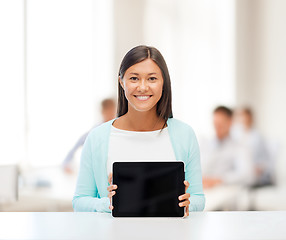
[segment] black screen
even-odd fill
[[[115,162],[113,165],[113,184],[117,184],[116,194],[113,196],[112,201],[114,208],[111,214],[115,217],[182,217],[184,214],[184,208],[178,206],[179,202],[178,197],[185,192],[184,180],[185,178],[183,162],[178,161],[176,162]]]

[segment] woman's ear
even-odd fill
[[[118,77],[118,80],[120,84],[124,91],[124,85],[122,80],[121,77]]]

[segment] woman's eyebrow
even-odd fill
[[[132,72],[128,73],[131,74],[136,75],[140,75],[140,74]],[[158,74],[155,72],[151,73],[146,74],[149,75]]]

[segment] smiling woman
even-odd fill
[[[145,46],[137,46],[129,51],[122,61],[118,76],[118,117],[93,129],[88,136],[83,149],[77,187],[73,201],[74,211],[89,211],[110,212],[113,208],[111,201],[112,197],[116,194],[115,190],[117,186],[111,183],[112,176],[111,167],[114,162],[123,161],[147,161],[151,160],[162,161],[172,161],[176,160],[183,161],[185,165],[185,194],[179,196],[179,206],[185,208],[185,216],[189,216],[189,211],[200,211],[204,209],[205,202],[202,185],[199,149],[195,134],[190,126],[173,118],[171,99],[171,84],[168,69],[164,59],[160,52],[156,48]]]

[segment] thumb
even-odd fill
[[[108,181],[111,186],[112,178],[112,173],[110,173],[108,177]]]
[[[190,185],[188,181],[185,180],[184,182],[185,186],[185,192],[186,192],[189,186]]]

